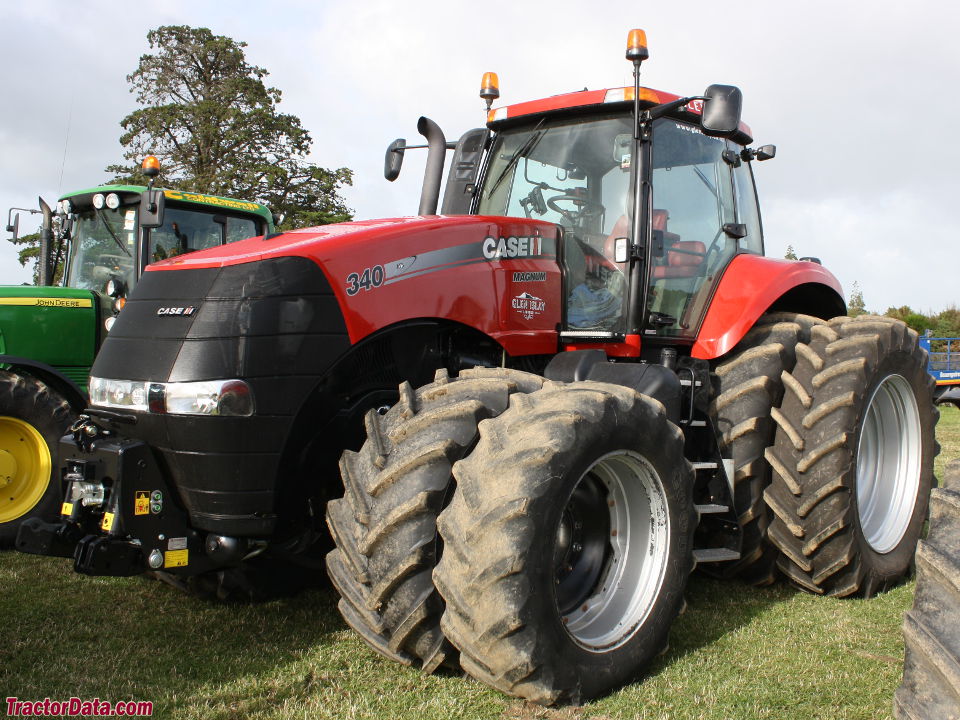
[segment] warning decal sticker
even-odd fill
[[[148,515],[150,512],[150,491],[135,491],[135,500],[134,515]]]

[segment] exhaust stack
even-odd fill
[[[437,211],[447,144],[443,132],[437,124],[428,118],[420,116],[417,126],[418,132],[426,138],[428,145],[428,153],[418,215],[435,215]]]

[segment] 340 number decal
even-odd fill
[[[356,295],[361,289],[367,291],[379,287],[383,284],[385,276],[383,266],[377,265],[370,268],[366,268],[360,273],[353,272],[348,275],[346,279],[346,291],[349,296]]]

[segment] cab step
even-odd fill
[[[723,514],[728,512],[729,508],[727,505],[713,504],[698,504],[694,506],[698,516],[712,514]]]
[[[740,559],[740,552],[724,548],[701,548],[693,550],[693,558],[696,564],[734,561]]]

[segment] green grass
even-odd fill
[[[912,604],[912,582],[870,600],[834,600],[809,596],[782,583],[763,590],[693,577],[688,594],[689,608],[674,626],[670,650],[653,665],[645,679],[581,708],[543,709],[504,697],[471,680],[451,675],[428,676],[379,658],[348,630],[335,610],[336,594],[328,588],[257,606],[219,606],[189,598],[160,583],[139,579],[88,578],[71,573],[69,561],[3,553],[0,561],[0,699],[12,694],[22,699],[137,699],[154,701],[156,718],[248,718],[479,718],[580,720],[621,718],[668,719],[888,718],[902,671],[901,616]],[[948,460],[960,457],[960,409],[944,408],[937,435],[944,449],[937,461],[938,476]]]

